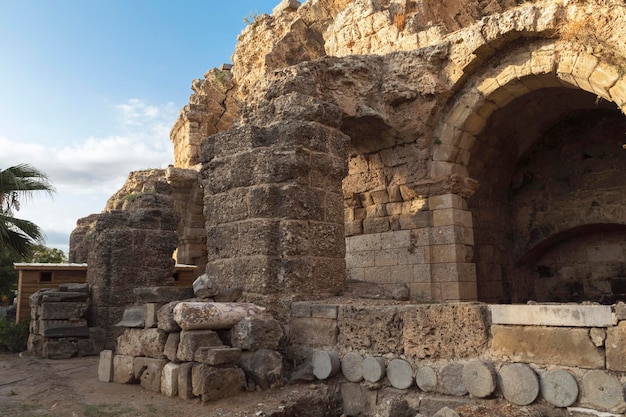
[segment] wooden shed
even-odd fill
[[[88,264],[84,263],[79,264],[73,263],[14,263],[15,269],[19,271],[18,292],[16,306],[16,322],[18,322],[30,319],[30,313],[29,296],[41,289],[46,288],[58,289],[59,284],[72,283],[85,283],[87,279]],[[191,287],[195,278],[195,273],[197,266],[192,265],[176,264],[174,278],[176,287]]]

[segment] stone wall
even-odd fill
[[[298,360],[313,359],[314,373],[316,364],[325,379],[340,371],[345,411],[348,415],[378,415],[384,399],[393,394],[412,406],[412,411],[432,415],[445,405],[455,410],[484,398],[486,409],[497,410],[500,399],[521,407],[544,402],[555,408],[551,415],[561,415],[555,410],[567,408],[569,415],[581,416],[596,415],[600,412],[623,413],[626,409],[622,386],[626,381],[626,363],[624,359],[624,303],[612,306],[590,305],[492,305],[464,303],[407,305],[402,303],[366,303],[353,301],[349,303],[323,304],[307,302],[293,303],[289,333],[288,354]],[[333,373],[323,374],[330,366],[318,352],[335,352],[342,365]]]

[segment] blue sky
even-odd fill
[[[53,199],[42,196],[25,202],[15,216],[33,221],[44,229],[47,237],[46,245],[67,251],[70,234],[79,218],[102,211],[107,199],[121,187],[130,171],[149,168],[163,168],[174,161],[168,133],[180,109],[187,103],[192,80],[201,77],[209,69],[231,61],[238,35],[246,25],[244,17],[270,12],[281,0],[192,1],[188,0],[0,0],[0,169],[27,162],[49,174],[57,190]]]

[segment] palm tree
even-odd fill
[[[0,247],[10,247],[22,256],[27,256],[35,243],[43,243],[43,232],[38,226],[31,222],[13,217],[15,211],[20,209],[20,200],[26,200],[31,197],[34,191],[43,191],[51,195],[55,191],[46,174],[27,164],[20,164],[0,171]]]

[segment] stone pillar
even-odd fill
[[[343,200],[341,183],[347,172],[347,145],[349,138],[338,131],[315,122],[282,120],[265,127],[245,125],[212,136],[203,143],[203,180],[208,256],[207,273],[225,288],[242,286],[247,299],[269,307],[268,296],[277,300],[313,298],[334,293],[342,287],[345,276],[345,250]]]
[[[90,325],[109,328],[122,318],[124,308],[135,303],[134,287],[143,287],[172,285],[175,263],[172,256],[177,244],[177,237],[176,233],[177,217],[172,211],[165,208],[141,208],[133,211],[114,211],[98,214],[92,233],[86,238],[90,240],[87,281],[90,285],[92,294],[92,302],[90,314]],[[155,200],[160,196],[154,195]]]
[[[446,194],[429,197],[429,208],[432,212],[432,224],[430,236],[431,278],[433,299],[445,301],[470,301],[477,300],[476,268],[472,262],[474,241],[472,215],[464,198],[456,194]]]

